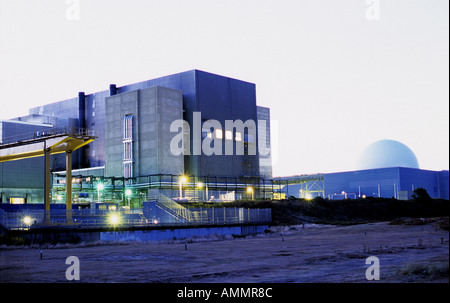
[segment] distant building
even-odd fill
[[[325,197],[333,199],[368,197],[377,197],[396,198],[402,200],[410,199],[414,189],[421,187],[426,189],[429,194],[432,198],[438,198],[449,199],[449,171],[432,171],[413,168],[396,167],[373,169],[334,173],[324,174],[325,193]]]
[[[317,196],[332,199],[353,199],[367,197],[375,197],[394,198],[402,200],[410,199],[414,190],[420,187],[425,188],[432,198],[449,199],[449,170],[434,171],[419,169],[418,161],[412,150],[402,143],[394,140],[381,140],[371,144],[361,153],[357,165],[359,169],[354,171],[275,178],[282,183],[282,192],[286,195],[304,198],[313,198]]]

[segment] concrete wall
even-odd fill
[[[192,128],[194,112],[201,112],[203,122],[209,119],[218,120],[224,128],[225,120],[241,120],[245,122],[249,119],[257,122],[256,91],[255,85],[251,83],[197,70],[192,70],[185,72],[166,76],[137,83],[118,87],[116,91],[118,95],[139,91],[141,95],[143,90],[157,86],[174,89],[182,92],[182,117]],[[80,150],[79,164],[74,161],[74,169],[79,168],[101,166],[105,165],[107,156],[106,129],[108,124],[111,119],[107,117],[110,110],[106,100],[110,95],[110,90],[85,95],[85,104],[81,107],[80,100],[76,98],[37,107],[30,110],[30,114],[36,114],[79,119],[82,112],[78,109],[83,108],[84,112],[85,127],[95,131],[96,140]],[[191,134],[191,155],[184,157],[184,172],[198,176],[216,176],[221,177],[259,176],[261,167],[258,155],[233,156],[217,155],[210,156],[202,155],[193,155],[192,144],[193,137]],[[271,175],[271,168],[265,167],[262,174],[265,178]],[[137,171],[142,175],[146,168],[136,167]],[[150,142],[139,142],[135,144],[150,144]],[[147,106],[143,103],[143,107],[138,110],[142,110]],[[169,151],[164,148],[159,150],[165,152]],[[118,171],[117,169],[113,169],[115,175]],[[112,147],[108,152],[114,152]],[[170,114],[173,111],[166,109]],[[255,144],[258,139],[254,138]],[[170,159],[165,157],[159,159]],[[161,125],[166,129],[166,125]],[[122,160],[118,165],[122,165]],[[155,167],[155,163],[150,166]]]
[[[266,225],[254,225],[250,226],[225,226],[209,227],[187,228],[172,228],[164,229],[142,230],[107,232],[100,232],[100,241],[156,241],[171,240],[191,238],[201,238],[219,236],[236,236],[262,233],[269,227]]]
[[[270,110],[269,108],[257,106],[257,117],[258,121],[263,120],[266,124],[266,129],[264,130],[258,128],[258,134],[259,158],[259,164],[260,176],[267,179],[272,179],[271,147],[270,126]],[[265,152],[264,148],[267,148],[269,152],[267,155],[260,154]]]
[[[170,145],[173,135],[170,131],[170,125],[174,120],[182,119],[182,95],[180,91],[159,86],[150,88],[126,92],[106,98],[105,119],[105,177],[114,176],[119,177],[123,176],[123,121],[126,115],[133,114],[133,170],[134,176],[142,176],[152,174],[182,174],[184,170],[184,159],[182,155],[176,156],[171,153]]]

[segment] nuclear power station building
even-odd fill
[[[85,130],[96,139],[71,152],[73,199],[74,204],[97,201],[119,201],[123,204],[139,206],[145,201],[165,199],[184,201],[229,201],[243,199],[281,199],[291,196],[306,198],[322,197],[332,199],[360,198],[367,196],[408,199],[416,187],[426,188],[431,197],[449,199],[449,171],[431,171],[420,169],[414,153],[402,143],[391,140],[382,140],[371,145],[362,154],[356,171],[272,178],[270,124],[270,109],[257,105],[255,84],[197,70],[193,70],[124,86],[110,85],[107,90],[94,93],[79,92],[75,98],[31,108],[28,115],[0,122],[0,145],[13,144],[20,146],[21,142],[63,132],[72,133],[72,129]],[[44,199],[44,169],[47,164],[51,171],[51,204],[62,204],[66,202],[67,155],[53,153],[46,164],[43,157],[4,162],[0,149],[0,202],[4,204],[41,203]]]
[[[244,195],[251,196],[259,193],[249,191],[272,178],[270,147],[270,112],[268,108],[257,106],[255,84],[197,70],[180,73],[125,86],[110,85],[109,89],[94,93],[78,92],[78,97],[29,109],[29,115],[0,122],[0,142],[7,143],[44,135],[54,129],[87,129],[97,139],[73,152],[72,163],[75,201],[81,201],[86,198],[124,199],[124,188],[133,188],[133,199],[159,198],[160,190],[170,190],[178,197],[212,199],[232,199]],[[1,201],[25,201],[29,203],[42,202],[42,197],[44,161],[41,157],[0,163]],[[50,162],[52,173],[52,201],[65,200],[64,193],[57,188],[64,188],[66,163],[65,155],[52,155]],[[96,192],[96,185],[100,183],[110,191]],[[183,189],[180,195],[179,189],[181,177]]]
[[[449,170],[436,171],[420,169],[418,161],[412,150],[401,142],[386,139],[374,142],[365,148],[356,162],[358,170],[312,175],[302,175],[276,178],[277,184],[284,184],[280,190],[284,195],[310,199],[318,196],[334,200],[341,199],[355,199],[369,197],[393,198],[403,200],[411,199],[415,189],[424,188],[432,198],[449,199]]]

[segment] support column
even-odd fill
[[[50,149],[44,149],[44,201],[45,219],[45,223],[50,221],[50,201],[51,197],[50,188]]]
[[[66,155],[66,216],[67,222],[71,222],[72,220],[72,152],[67,150]]]

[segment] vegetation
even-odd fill
[[[449,200],[424,198],[420,193],[415,199],[406,201],[386,198],[376,198],[370,197],[363,199],[329,200],[318,197],[312,200],[297,199],[279,200],[245,201],[239,201],[223,203],[191,203],[187,206],[197,208],[218,207],[270,208],[272,212],[273,225],[289,225],[306,223],[335,224],[341,225],[356,224],[381,221],[391,221],[400,218],[413,218],[448,217],[450,212],[450,205]]]
[[[429,195],[426,189],[419,187],[413,191],[412,197],[414,200],[431,201],[432,198]]]

